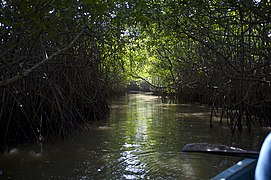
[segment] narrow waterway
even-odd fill
[[[179,104],[172,102],[163,102],[158,97],[149,95],[137,94],[129,94],[122,97],[117,97],[111,100],[111,113],[109,118],[103,121],[93,122],[90,126],[90,130],[75,134],[74,136],[63,141],[58,141],[51,144],[43,145],[41,150],[41,145],[22,146],[12,150],[9,154],[0,155],[0,179],[116,179],[209,179],[218,173],[241,159],[242,158],[180,152],[184,145],[188,143],[201,142],[230,145],[252,150],[258,150],[263,139],[267,132],[254,129],[250,135],[245,131],[231,136],[231,132],[227,127],[225,122],[221,128],[214,122],[214,128],[209,128],[209,109],[203,106]]]

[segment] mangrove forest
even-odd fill
[[[233,133],[237,130],[241,131],[245,128],[249,130],[254,126],[261,127],[269,127],[271,123],[271,2],[266,0],[108,0],[0,0],[0,147],[1,151],[19,144],[28,143],[43,143],[67,137],[75,132],[88,128],[89,122],[107,118],[110,113],[109,99],[113,96],[124,93],[130,88],[137,87],[141,90],[153,92],[163,98],[177,99],[180,103],[204,104],[210,106],[210,126],[217,126],[222,123],[227,124]],[[219,124],[212,120],[216,115],[220,118]]]

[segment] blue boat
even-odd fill
[[[255,170],[257,162],[257,159],[245,159],[225,170],[219,174],[212,178],[212,180],[250,180],[254,179]]]

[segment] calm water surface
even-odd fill
[[[232,136],[230,130],[225,126],[219,127],[215,121],[214,128],[209,128],[209,109],[203,106],[178,104],[171,102],[163,102],[155,96],[139,94],[130,94],[125,96],[114,98],[111,102],[111,115],[107,120],[95,122],[90,125],[90,130],[85,132],[79,133],[68,139],[51,144],[43,145],[43,152],[40,153],[41,149],[39,145],[23,146],[13,150],[8,154],[0,155],[0,179],[209,179],[219,172],[232,165],[242,159],[233,157],[188,153],[184,153],[180,151],[186,143],[200,142],[215,143],[235,146],[251,150],[258,150],[263,139],[267,132],[265,131],[254,130],[250,135],[245,131]]]

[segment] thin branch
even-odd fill
[[[156,50],[160,56],[164,58],[168,61],[169,65],[169,69],[171,74],[172,80],[175,84],[176,82],[175,76],[173,70],[173,65],[170,58],[167,54],[168,53],[164,52],[165,55],[161,54],[163,53],[158,50]]]
[[[140,79],[144,81],[151,86],[155,88],[162,89],[164,89],[170,87],[170,85],[166,86],[157,86],[153,84],[146,79],[140,76],[129,74],[134,78]]]
[[[0,58],[3,63],[12,73],[16,74],[15,70],[6,62],[5,61],[0,55]]]
[[[22,79],[27,76],[36,69],[57,56],[61,54],[65,51],[71,48],[74,44],[81,36],[84,32],[85,31],[85,27],[83,27],[80,33],[65,47],[64,48],[59,50],[50,56],[50,57],[42,59],[40,62],[32,66],[31,68],[27,69],[23,72],[15,76],[8,79],[7,79],[0,81],[0,87],[8,85],[21,79]]]

